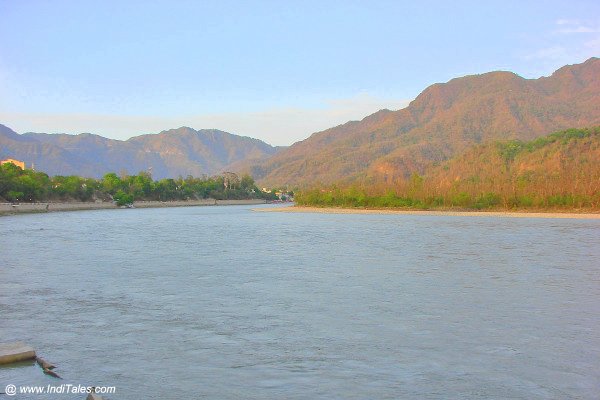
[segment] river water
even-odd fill
[[[533,399],[600,399],[600,220],[444,216],[260,213],[247,206],[154,209],[104,210],[0,217],[0,342],[23,340],[56,365],[62,381],[47,376],[30,363],[0,368],[0,392],[9,383],[17,386],[70,384],[117,387],[110,399]],[[13,397],[43,399],[83,399],[86,395],[56,394]]]

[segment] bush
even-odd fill
[[[11,191],[9,191],[6,195],[7,199],[10,201],[16,202],[20,200],[23,200],[24,194],[23,192]]]
[[[490,208],[500,204],[501,199],[499,195],[494,193],[485,193],[487,194],[480,195],[475,202],[473,206],[474,208],[479,209]]]
[[[127,194],[121,190],[119,190],[113,197],[113,199],[116,203],[117,206],[124,206],[133,204],[134,200],[134,199],[133,195],[129,194]]]
[[[454,206],[466,207],[470,205],[471,201],[471,197],[468,193],[462,192],[452,196],[451,201],[451,205]]]

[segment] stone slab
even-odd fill
[[[13,342],[11,343],[4,343],[0,344],[0,365],[12,363],[32,359],[36,357],[34,349],[22,342]]]

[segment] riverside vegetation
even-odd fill
[[[555,133],[529,141],[512,140],[479,145],[448,161],[430,168],[422,175],[417,174],[389,183],[365,183],[307,189],[296,193],[296,203],[300,205],[326,207],[400,208],[429,209],[433,208],[454,209],[577,209],[600,210],[600,127],[586,129],[571,129]]]
[[[197,178],[190,176],[186,178],[153,180],[149,173],[141,172],[137,175],[119,177],[116,173],[108,173],[102,179],[85,178],[77,176],[49,176],[45,173],[27,169],[24,170],[10,163],[0,165],[0,200],[15,202],[62,201],[76,201],[113,200],[119,205],[131,204],[135,200],[157,200],[161,201],[184,200],[193,200],[209,198],[220,199],[274,199],[274,193],[264,193],[257,188],[252,177],[245,175],[239,179],[235,176],[219,176],[203,178]]]
[[[498,141],[472,147],[460,155],[426,169],[422,175],[415,173],[406,178],[398,177],[385,182],[364,180],[359,183],[315,187],[298,191],[294,199],[298,205],[327,207],[403,208],[426,209],[436,208],[457,209],[577,209],[600,210],[600,127],[585,129],[571,129],[558,132],[529,141]],[[22,169],[9,163],[0,166],[0,200],[17,202],[114,200],[118,205],[130,204],[135,200],[190,200],[210,198],[221,199],[275,199],[275,194],[260,192],[251,176],[245,175],[240,179],[233,175],[198,178],[191,177],[154,181],[148,172],[119,176],[110,172],[100,179],[84,178],[76,176],[49,176],[42,172]]]

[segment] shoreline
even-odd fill
[[[21,203],[17,204],[7,203],[0,203],[0,216],[36,213],[61,212],[93,210],[110,209],[116,210],[127,207],[119,207],[111,202],[43,202],[39,203]],[[180,201],[170,201],[166,202],[156,201],[142,201],[134,202],[133,208],[152,208],[175,207],[210,206],[237,205],[251,205],[266,204],[265,200],[258,199],[242,200],[229,200],[203,199],[202,200]]]
[[[600,213],[581,213],[568,211],[566,212],[555,211],[543,212],[518,211],[459,211],[441,210],[437,211],[433,210],[412,210],[390,209],[329,208],[298,206],[287,206],[289,207],[268,208],[254,209],[251,211],[260,212],[308,213],[337,214],[369,214],[384,215],[388,214],[407,215],[434,216],[460,216],[483,217],[535,218],[577,219],[600,219]]]

